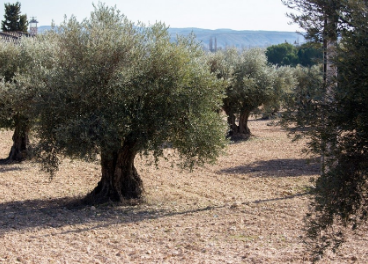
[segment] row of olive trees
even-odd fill
[[[179,38],[176,43],[170,42],[170,37],[165,26],[159,23],[147,27],[133,24],[116,9],[99,4],[89,18],[80,23],[73,17],[63,23],[57,30],[34,39],[23,39],[19,45],[6,44],[2,43],[0,52],[2,80],[0,84],[0,126],[17,129],[25,136],[24,143],[28,143],[28,134],[31,130],[35,136],[35,145],[32,152],[47,171],[56,172],[62,156],[92,160],[99,154],[101,161],[102,176],[98,186],[86,197],[89,202],[121,201],[125,199],[141,198],[143,191],[143,184],[134,164],[135,155],[140,154],[153,153],[156,159],[163,155],[163,145],[168,142],[177,149],[183,159],[183,165],[191,168],[195,165],[214,160],[225,145],[226,125],[219,114],[223,97],[223,82],[211,74],[205,61],[201,47],[190,38]],[[18,138],[13,136],[14,148],[24,154],[26,150],[18,146]],[[8,161],[13,159],[12,152]]]
[[[100,4],[87,20],[79,22],[73,17],[62,24],[57,30],[34,39],[25,39],[18,45],[0,43],[0,126],[14,129],[14,145],[6,162],[25,159],[29,132],[34,131],[37,143],[32,151],[46,169],[53,173],[57,170],[61,156],[94,160],[100,154],[101,179],[97,186],[85,199],[90,202],[120,201],[133,198],[142,198],[143,184],[134,164],[136,155],[152,153],[156,160],[163,155],[163,146],[169,142],[183,158],[183,165],[192,169],[193,165],[215,160],[225,145],[226,126],[222,120],[221,108],[227,113],[230,135],[234,139],[249,137],[250,133],[247,123],[250,113],[259,106],[284,111],[282,122],[295,132],[307,133],[310,137],[310,150],[327,157],[323,162],[328,168],[317,181],[313,209],[309,218],[309,238],[313,239],[316,252],[320,253],[330,246],[337,246],[344,240],[331,228],[335,224],[358,226],[361,220],[367,220],[367,144],[368,140],[367,77],[366,63],[367,51],[367,5],[363,0],[285,0],[284,2],[303,13],[291,17],[307,30],[307,38],[323,42],[324,65],[305,68],[275,67],[268,65],[264,51],[256,49],[240,51],[230,49],[206,56],[193,38],[180,38],[173,44],[164,25],[158,23],[149,27],[134,25],[115,9]],[[329,67],[338,69],[338,75],[328,76]],[[332,46],[340,34],[340,44]]]
[[[19,45],[0,43],[1,80],[0,89],[0,126],[14,129],[13,146],[8,158],[1,162],[6,163],[24,160],[30,153],[42,164],[44,169],[53,173],[57,170],[61,156],[90,160],[100,156],[102,173],[101,180],[98,185],[88,196],[86,200],[93,203],[142,197],[143,189],[142,181],[135,168],[134,161],[137,154],[153,153],[156,160],[163,155],[163,146],[169,142],[182,156],[184,165],[192,169],[193,165],[215,160],[225,145],[226,125],[221,114],[222,108],[228,117],[229,133],[232,139],[244,139],[250,136],[248,122],[249,114],[261,105],[279,111],[282,101],[295,91],[299,80],[295,69],[288,67],[276,67],[268,65],[264,50],[256,49],[239,51],[231,49],[207,55],[193,38],[179,38],[173,44],[164,25],[157,23],[149,27],[133,24],[117,10],[100,4],[89,18],[80,23],[73,17],[66,21],[55,30],[35,38],[23,39]],[[29,135],[32,131],[35,137],[35,143],[31,151],[29,147]]]

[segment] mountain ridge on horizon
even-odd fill
[[[301,33],[289,31],[278,31],[256,30],[237,30],[222,28],[224,29],[207,29],[191,27],[181,28],[173,28],[167,27],[173,41],[175,40],[177,35],[181,35],[186,36],[193,33],[198,41],[202,44],[205,49],[222,49],[228,47],[244,48],[259,47],[264,48],[273,45],[281,44],[286,42],[292,44],[302,44],[306,41]],[[41,33],[51,29],[51,26],[39,26],[37,30]]]
[[[188,29],[200,30],[211,31],[225,31],[242,32],[281,32],[294,33],[298,33],[294,31],[272,30],[251,30],[245,29],[241,30],[228,28],[224,28],[210,29],[206,28],[190,27],[177,28],[171,27],[167,27],[170,29],[176,29],[174,30],[181,29],[185,30]]]

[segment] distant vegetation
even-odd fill
[[[214,30],[195,28],[169,28],[168,31],[171,36],[172,41],[175,41],[177,35],[183,36],[187,36],[193,33],[198,41],[202,44],[204,48],[209,49],[212,40],[213,47],[215,50],[215,42],[217,45],[217,49],[221,49],[233,47],[239,48],[260,47],[266,47],[283,43],[301,44],[305,42],[303,35],[295,32],[262,31],[253,31],[247,30],[241,31],[237,31],[229,29],[220,29]],[[41,26],[37,31],[42,32],[52,29],[50,26]]]
[[[311,66],[322,62],[323,54],[322,49],[322,45],[313,43],[305,43],[299,46],[294,45],[287,43],[281,43],[283,44],[273,45],[267,48],[266,55],[270,63],[281,66],[295,66],[299,64],[303,66]]]

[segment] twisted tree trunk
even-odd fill
[[[97,186],[92,192],[88,194],[84,201],[89,204],[96,204],[108,202],[123,202],[129,200],[142,198],[143,190],[143,183],[134,165],[134,160],[137,153],[135,148],[136,142],[125,140],[124,144],[118,151],[109,153],[103,151],[101,154],[101,164],[102,176],[100,181]]]
[[[228,134],[228,138],[229,137],[233,140],[237,141],[238,140],[245,140],[249,138],[251,134],[250,130],[248,126],[248,122],[250,114],[250,111],[246,110],[241,113],[239,117],[239,125],[236,124],[236,119],[234,114],[232,113],[228,113],[227,111],[228,118],[227,118],[230,130]]]
[[[27,119],[23,117],[17,117],[15,120],[15,129],[12,137],[13,143],[9,154],[7,158],[6,159],[2,159],[0,160],[0,164],[9,164],[17,162],[21,162],[28,158],[29,154],[28,152],[29,146],[29,134],[30,128],[29,123]]]
[[[239,128],[237,124],[236,123],[236,118],[234,114],[232,113],[227,113],[228,117],[227,119],[229,127],[230,131],[229,129],[228,137],[230,137],[230,138],[234,135],[238,133]]]
[[[248,122],[250,114],[250,112],[249,110],[245,110],[240,114],[239,121],[239,134],[240,134],[245,138],[243,139],[247,139],[249,138],[251,134],[250,130],[248,126]]]

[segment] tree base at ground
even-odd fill
[[[111,202],[118,203],[129,203],[132,201],[136,202],[141,200],[144,192],[143,183],[134,165],[134,161],[136,154],[134,150],[134,143],[125,143],[123,147],[116,152],[108,153],[101,153],[101,163],[102,177],[96,188],[83,199],[86,204],[99,204]]]
[[[23,161],[27,159],[29,155],[29,139],[27,130],[23,130],[16,127],[12,138],[13,142],[13,146],[12,146],[10,151],[8,157],[4,159],[0,159],[0,164],[3,165],[22,162]]]

